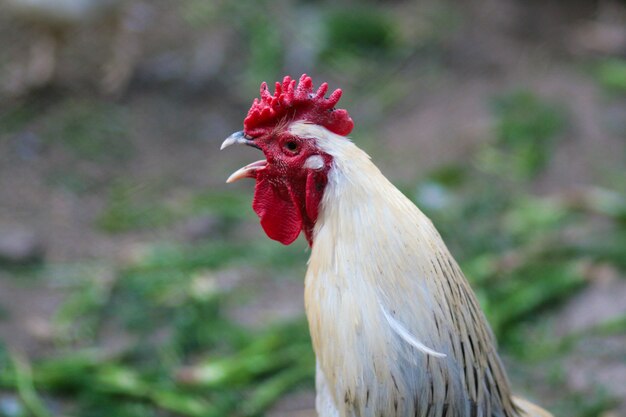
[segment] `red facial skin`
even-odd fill
[[[254,144],[264,152],[268,163],[265,167],[254,172],[256,183],[253,204],[253,208],[259,217],[263,229],[270,238],[287,245],[293,242],[303,229],[310,247],[313,245],[313,229],[317,219],[319,206],[327,181],[327,175],[332,158],[318,149],[312,139],[305,139],[293,136],[285,129],[280,129],[254,139]],[[318,170],[303,167],[305,163],[313,155],[320,155],[324,161],[324,167]]]
[[[319,125],[340,136],[347,136],[355,125],[346,110],[335,108],[343,92],[338,88],[325,98],[329,86],[324,82],[315,91],[311,78],[304,73],[297,83],[288,76],[284,77],[282,83],[276,83],[273,96],[269,91],[266,83],[261,84],[260,99],[255,99],[244,121],[244,132],[251,145],[260,148],[268,159],[265,167],[250,170],[247,175],[257,179],[253,204],[253,208],[260,218],[262,227],[269,237],[286,245],[293,242],[303,229],[310,246],[313,246],[313,230],[318,214],[319,206],[327,181],[327,175],[332,159],[329,155],[322,152],[316,147],[314,140],[295,137],[288,132],[288,124],[297,120],[306,121]],[[323,157],[324,167],[316,170],[304,167],[306,160],[315,154]]]

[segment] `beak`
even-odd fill
[[[256,172],[263,169],[267,166],[267,160],[259,160],[239,169],[228,178],[226,182],[231,183],[244,178],[256,178]],[[242,131],[231,134],[222,144],[220,150],[222,150],[234,144],[242,144],[254,147],[260,150],[260,147],[255,143],[253,139],[249,137]]]
[[[225,183],[231,183],[239,180],[245,178],[256,178],[256,171],[263,169],[267,166],[267,160],[261,160],[254,162],[243,167],[238,170],[229,176]]]
[[[243,144],[251,146],[258,148],[258,147],[250,137],[246,136],[243,131],[239,131],[234,133],[227,138],[222,144],[220,150],[222,150],[234,144]]]

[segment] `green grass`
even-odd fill
[[[219,191],[211,190],[195,194],[189,197],[177,199],[174,203],[163,201],[162,190],[157,186],[148,187],[125,181],[118,181],[109,187],[108,201],[96,220],[96,224],[98,228],[109,233],[120,233],[166,227],[191,216],[207,215],[215,217],[219,224],[220,232],[228,234],[240,221],[249,220],[255,216],[250,208],[250,196],[235,191]]]
[[[127,160],[133,155],[134,149],[128,138],[128,122],[123,108],[117,105],[89,100],[66,100],[50,110],[43,135],[46,141],[51,144],[60,144],[80,159],[91,160],[102,162],[121,161]]]
[[[626,60],[617,58],[612,59],[608,59],[601,62],[597,67],[597,77],[600,83],[610,92],[623,94],[626,93]]]
[[[42,103],[31,101],[26,101],[13,106],[8,106],[0,110],[0,134],[11,134],[19,131],[36,119],[45,107]]]
[[[396,46],[397,36],[392,18],[382,10],[374,10],[370,8],[360,8],[356,10],[352,9],[338,10],[329,13],[325,22],[325,43],[322,53],[322,57],[337,57],[343,55],[357,56],[362,55],[374,55],[383,56],[391,52]]]
[[[151,229],[168,225],[178,217],[175,211],[157,200],[152,196],[156,192],[151,190],[125,182],[118,182],[111,186],[107,203],[97,220],[97,225],[100,229],[110,233],[118,233],[139,230]]]
[[[244,261],[262,268],[277,264],[275,256],[264,242],[238,244],[215,242],[187,246],[168,243],[148,248],[127,266],[115,268],[112,277],[105,266],[96,264],[42,271],[41,275],[49,277],[70,290],[70,295],[55,317],[60,352],[67,352],[29,364],[11,359],[11,355],[0,355],[0,386],[17,390],[26,408],[42,416],[47,410],[40,399],[41,395],[73,399],[74,415],[155,415],[210,416],[237,415],[242,417],[259,415],[281,395],[300,386],[311,386],[314,366],[307,326],[301,318],[289,323],[276,323],[258,331],[242,328],[223,315],[223,308],[236,296],[211,285],[215,271]],[[109,353],[100,350],[99,331],[105,322],[118,323],[118,331],[131,335],[133,342],[119,352]],[[152,338],[164,330],[170,336],[156,345]],[[293,261],[303,263],[302,255]]]
[[[565,114],[562,105],[542,99],[530,91],[524,90],[518,90],[496,97],[492,103],[493,112],[495,117],[494,134],[494,140],[491,147],[485,147],[479,155],[479,163],[486,170],[514,179],[529,179],[534,177],[542,171],[547,165],[556,143],[567,126]]]

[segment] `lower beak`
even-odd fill
[[[234,182],[243,178],[256,178],[256,173],[257,171],[266,167],[267,161],[265,160],[260,160],[255,162],[254,162],[243,167],[231,174],[226,181],[226,183],[230,183]]]
[[[231,174],[226,181],[228,184],[244,178],[256,178],[256,172],[261,169],[265,168],[267,164],[267,160],[259,160],[243,167]],[[251,138],[247,137],[243,131],[241,131],[233,134],[226,139],[222,144],[220,150],[222,150],[234,144],[242,144],[259,148]]]

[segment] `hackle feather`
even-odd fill
[[[295,136],[314,138],[320,149],[334,157],[314,233],[314,240],[305,283],[305,304],[318,365],[317,388],[317,407],[320,417],[406,417],[411,416],[490,417],[495,416],[548,417],[550,413],[543,414],[512,397],[507,377],[496,351],[495,340],[470,286],[431,222],[417,207],[386,179],[370,160],[369,156],[347,139],[334,134],[323,127],[304,122],[294,122],[289,129]]]

